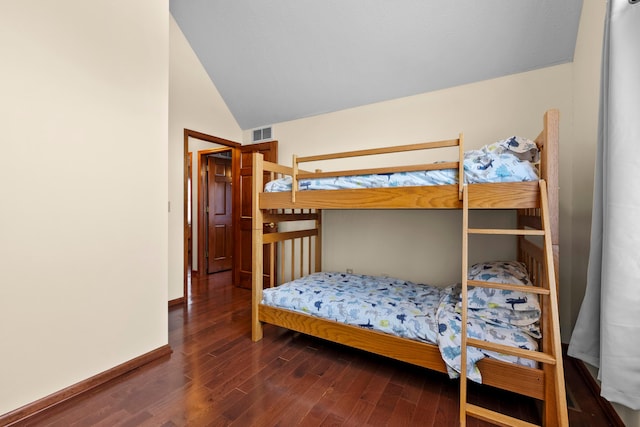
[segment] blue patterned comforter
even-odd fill
[[[262,304],[288,309],[318,317],[438,345],[451,377],[456,377],[460,371],[460,286],[456,285],[443,288],[415,283],[394,278],[326,272],[313,274],[274,288],[264,289]],[[537,328],[538,318],[524,326],[512,324],[510,312],[495,312],[495,305],[492,312],[477,312],[470,308],[469,317],[468,336],[523,348],[536,349],[539,332]],[[475,363],[486,356],[534,367],[535,362],[469,347],[467,373],[470,379],[481,383],[481,377]]]
[[[349,324],[376,330],[411,339],[433,343],[437,343],[436,311],[440,303],[442,289],[392,278],[324,272],[306,276],[275,288],[263,289],[263,303]]]
[[[508,139],[486,146],[479,150],[465,151],[464,161],[465,183],[513,182],[534,181],[538,179],[537,170],[533,163],[538,159],[538,149],[534,142],[524,138],[514,136]],[[458,169],[453,169],[436,170],[336,177],[328,178],[304,179],[299,181],[299,190],[326,190],[416,186],[425,186],[455,184],[458,182]],[[272,192],[291,191],[292,179],[289,175],[282,178],[271,181],[265,185],[265,192]]]

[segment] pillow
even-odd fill
[[[526,138],[515,136],[511,137],[483,147],[483,152],[499,154],[509,153],[515,156],[522,161],[527,161],[535,163],[539,160],[539,150],[535,142]]]
[[[537,170],[531,162],[521,160],[511,152],[486,152],[482,150],[472,150],[465,152],[464,162],[465,181],[469,183],[513,182],[535,181],[539,179]]]
[[[517,329],[537,339],[541,338],[541,333],[539,325],[540,316],[540,312],[536,310],[515,310],[500,308],[485,308],[483,309],[475,309],[469,310],[469,316],[483,321],[487,324],[509,329]]]
[[[519,311],[526,311],[531,310],[540,312],[539,302],[536,294],[519,291],[506,290],[490,288],[474,287],[470,287],[468,293],[468,306],[472,309],[494,309],[498,308]],[[528,276],[525,264],[515,261],[499,261],[497,262],[487,262],[475,264],[469,269],[468,280],[476,280],[497,283],[520,284],[527,286],[533,285]]]

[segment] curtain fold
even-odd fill
[[[640,171],[640,4],[635,5],[626,0],[608,0],[603,49],[598,143],[595,172],[590,254],[585,295],[569,346],[568,354],[599,368],[598,377],[601,382],[601,395],[610,401],[619,403],[636,410],[640,410],[640,182],[637,178]]]

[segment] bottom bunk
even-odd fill
[[[445,373],[452,377],[457,377],[460,371],[460,285],[454,285],[443,288],[419,284],[393,278],[339,273],[317,272],[278,286],[265,289],[257,309],[259,322],[268,323]],[[483,288],[474,288],[470,293],[473,301],[467,334],[487,341],[534,350],[538,348],[540,308],[535,295],[506,291],[488,292]],[[544,373],[533,361],[489,351],[470,349],[467,373],[470,379],[538,399],[544,399]],[[509,283],[520,281],[530,284],[525,265],[519,261],[475,264],[470,270],[470,278]]]
[[[264,290],[262,303],[274,307],[286,309],[313,316],[427,343],[437,344],[451,377],[457,377],[460,372],[461,288],[459,284],[441,288],[388,277],[325,272],[318,272],[276,287]],[[480,340],[531,350],[537,350],[537,340],[541,338],[539,326],[540,308],[536,295],[508,290],[491,290],[484,288],[471,288],[469,298],[471,304],[467,327],[469,336]],[[517,262],[493,262],[474,265],[469,274],[470,280],[485,280],[501,283],[519,283],[530,285],[524,264]],[[537,366],[534,361],[492,351],[473,348],[469,350],[467,376],[471,379],[481,383],[481,375],[475,366],[477,361],[487,357],[531,367]]]

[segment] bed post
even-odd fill
[[[322,271],[322,211],[318,209],[315,210],[316,215],[315,226],[317,230],[317,234],[315,238],[315,272],[319,272]]]
[[[263,336],[262,324],[259,320],[259,305],[262,299],[263,281],[263,215],[259,205],[259,199],[263,186],[263,154],[254,151],[252,162],[252,264],[252,340],[257,341],[261,340]]]
[[[552,236],[552,242],[556,272],[558,272],[559,250],[559,111],[556,109],[551,109],[546,112],[544,116],[544,125],[542,137],[544,141],[544,149],[542,150],[541,169],[541,177],[546,181],[548,186],[547,190],[548,198],[550,227]]]
[[[461,202],[463,199],[463,187],[465,182],[464,173],[464,140],[463,133],[459,133],[458,146],[458,159],[459,157],[458,164],[458,198]]]
[[[540,177],[547,183],[543,191],[541,188],[541,205],[545,205],[546,198],[546,208],[541,208],[541,220],[547,223],[542,226],[550,230],[551,238],[545,240],[545,264],[547,286],[551,291],[551,297],[543,299],[543,312],[554,313],[559,318],[558,300],[559,296],[559,179],[559,110],[551,109],[544,113],[543,130],[537,141],[542,143]],[[545,373],[545,402],[543,420],[545,425],[555,425],[567,417],[567,406],[557,403],[563,398],[565,391],[564,376],[558,372],[558,366],[545,365],[543,369]],[[558,361],[560,369],[562,369],[562,360],[559,324],[555,323],[549,318],[542,324],[543,332],[543,351],[552,352]],[[554,269],[553,274],[549,274],[549,269]]]
[[[291,198],[291,202],[294,203],[296,202],[296,193],[298,190],[298,162],[297,155],[294,154],[292,157],[292,175]]]

